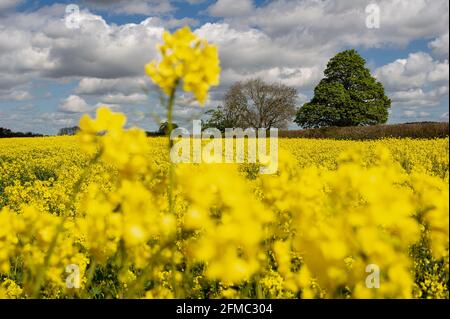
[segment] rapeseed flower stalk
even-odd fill
[[[184,91],[193,93],[197,101],[202,105],[204,105],[210,86],[215,86],[219,84],[220,65],[217,48],[206,41],[197,37],[188,26],[179,29],[172,34],[168,32],[163,33],[164,44],[157,45],[163,59],[159,62],[153,61],[144,66],[147,74],[162,90],[169,98],[167,108],[168,136],[168,154],[170,157],[170,151],[173,145],[170,135],[173,127],[173,109],[177,86],[182,82]],[[174,167],[170,163],[169,174],[169,185],[168,194],[170,211],[173,212]]]
[[[208,91],[210,86],[218,85],[220,69],[217,48],[209,44],[206,40],[200,39],[186,26],[176,31],[172,34],[164,31],[163,36],[164,44],[157,46],[163,58],[159,64],[154,60],[145,66],[146,72],[165,94],[169,96],[167,107],[168,137],[168,158],[173,145],[170,135],[173,127],[173,110],[177,87],[180,82],[182,82],[184,90],[193,93],[197,101],[202,105],[205,103]],[[175,184],[175,168],[173,163],[169,158],[170,163],[169,170],[168,200],[170,213],[174,215],[174,206],[173,191]],[[173,272],[172,277],[173,288],[175,291],[175,275]],[[172,272],[176,269],[172,263]]]

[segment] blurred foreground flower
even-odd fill
[[[78,134],[81,140],[81,145],[84,150],[89,153],[93,153],[99,151],[102,159],[113,164],[118,168],[120,173],[130,176],[143,171],[146,166],[146,157],[149,150],[145,132],[136,128],[131,128],[127,130],[123,128],[126,122],[126,116],[121,113],[112,112],[108,107],[104,106],[97,109],[95,120],[85,114],[80,120],[80,131]]]
[[[192,32],[189,27],[184,27],[171,34],[165,31],[163,35],[164,44],[157,46],[162,55],[162,59],[159,63],[154,60],[145,66],[146,73],[151,77],[154,83],[161,87],[165,94],[169,96],[173,94],[178,83],[183,80],[183,90],[192,92],[199,103],[204,104],[210,86],[215,86],[219,84],[219,78],[220,68],[217,48],[209,44],[206,40],[200,39]]]

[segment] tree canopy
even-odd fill
[[[305,128],[314,128],[326,126],[350,126],[384,124],[388,118],[388,110],[391,104],[390,100],[385,94],[383,85],[374,78],[365,66],[365,60],[358,54],[356,50],[346,50],[333,57],[328,63],[323,78],[314,90],[314,95],[310,102],[303,105],[297,112],[295,122],[299,125]]]

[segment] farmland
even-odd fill
[[[348,141],[284,138],[279,139],[279,167],[276,175],[259,175],[254,163],[232,164],[180,164],[176,166],[173,212],[168,205],[166,190],[169,182],[166,138],[146,138],[144,131],[117,129],[117,134],[89,139],[85,136],[8,139],[0,140],[0,296],[12,298],[47,297],[60,298],[65,297],[117,298],[134,297],[161,298],[183,297],[194,298],[238,297],[279,298],[421,298],[448,298],[448,139],[386,139],[366,141]],[[370,264],[381,268],[380,289],[366,288],[366,267]],[[79,275],[74,287],[68,285],[68,265],[75,265]],[[111,149],[111,139],[126,141]]]

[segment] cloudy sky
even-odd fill
[[[368,68],[384,84],[387,94],[393,101],[389,123],[421,121],[448,121],[449,79],[449,0],[299,0],[293,1],[237,0],[87,0],[83,1],[17,0],[0,0],[0,126],[15,130],[54,134],[62,127],[76,125],[82,113],[92,113],[99,104],[106,104],[127,114],[131,124],[154,130],[158,120],[165,119],[157,90],[145,76],[143,68],[145,63],[156,57],[155,45],[159,42],[164,29],[174,30],[184,25],[190,25],[195,32],[218,46],[222,66],[221,85],[212,91],[206,109],[218,106],[226,89],[235,81],[258,77],[270,82],[279,81],[297,88],[299,106],[310,98],[314,87],[322,77],[327,62],[335,53],[354,47],[366,59]],[[179,94],[174,119],[179,123],[187,123],[192,119],[201,117],[205,110],[196,105],[189,94]],[[368,28],[366,8],[371,3],[377,4],[380,11],[379,28]],[[73,8],[72,3],[80,9],[78,20],[72,19]]]

